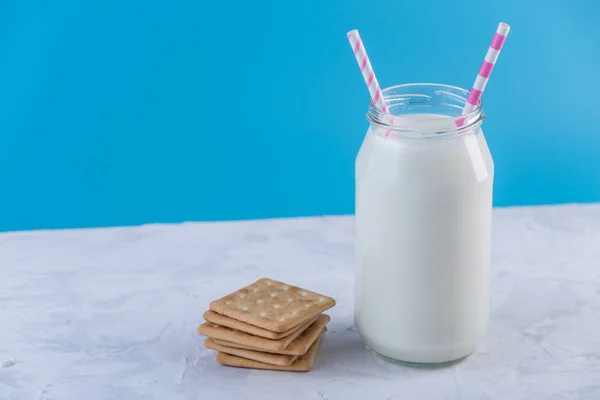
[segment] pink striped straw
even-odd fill
[[[358,30],[355,29],[347,33],[347,36],[368,89],[373,103],[376,107],[389,114],[389,110],[384,98],[382,92],[366,51],[359,34]],[[387,137],[392,132],[389,128],[385,135]],[[392,116],[390,123],[394,123],[394,120]]]
[[[474,83],[462,112],[463,115],[468,113],[474,110],[479,102],[497,59],[510,29],[510,25],[501,22],[498,27],[484,60],[477,77]],[[462,126],[462,121],[459,122]]]

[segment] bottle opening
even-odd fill
[[[463,134],[479,127],[484,119],[483,106],[481,102],[470,112],[462,115],[462,111],[467,101],[469,91],[455,86],[429,83],[417,83],[393,86],[383,89],[382,93],[388,108],[388,113],[376,108],[370,99],[369,104],[369,110],[367,118],[376,130],[386,136],[418,138],[437,138]]]

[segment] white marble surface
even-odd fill
[[[353,325],[353,218],[341,217],[222,223],[196,223],[105,229],[9,233],[0,235],[0,400],[212,399],[236,399],[508,399],[600,399],[600,205],[496,209],[494,219],[491,326],[477,352],[460,364],[445,369],[422,370],[396,366],[374,358],[365,350]],[[339,303],[330,313],[332,320],[312,372],[304,374],[234,369],[217,365],[213,352],[203,349],[195,330],[209,301],[264,275],[333,295]]]

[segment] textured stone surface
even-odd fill
[[[491,325],[477,352],[460,364],[445,369],[423,370],[401,367],[376,359],[365,350],[353,325],[353,217],[336,217],[221,223],[193,223],[126,228],[8,233],[0,236],[0,400],[214,399],[359,399],[600,399],[600,205],[501,209],[494,211]],[[337,306],[327,312],[332,318],[311,372],[304,374],[226,368],[215,362],[215,352],[204,349],[196,329],[209,302],[264,276],[287,282],[336,298]]]

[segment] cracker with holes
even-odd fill
[[[233,342],[217,338],[214,339],[216,343],[230,347],[267,352],[285,355],[304,355],[309,348],[318,338],[321,334],[322,331],[326,330],[326,325],[330,319],[329,315],[322,314],[309,328],[302,332],[300,336],[285,348],[277,350],[273,350],[265,346],[257,346],[257,342],[245,343]]]
[[[282,366],[287,366],[293,363],[299,356],[293,355],[285,355],[263,352],[252,350],[230,347],[217,343],[212,338],[207,338],[204,342],[204,346],[209,349],[215,350],[226,354],[260,362],[263,363]]]
[[[230,343],[234,343],[254,349],[268,350],[272,352],[278,352],[283,350],[296,340],[308,327],[316,321],[312,320],[304,324],[293,334],[278,340],[274,340],[252,335],[233,329],[210,323],[205,323],[199,326],[197,330],[199,334],[207,337],[224,341]]]
[[[321,332],[331,318],[328,315],[322,314],[306,329],[302,330],[297,337],[290,341],[288,337],[278,340],[272,340],[251,335],[213,324],[205,323],[198,327],[198,333],[213,339],[216,343],[230,347],[260,351],[264,352],[288,355],[300,355],[305,354],[308,349],[319,336]]]
[[[289,365],[286,366],[270,364],[229,354],[222,352],[218,352],[216,359],[220,364],[235,367],[271,370],[290,371],[302,372],[311,371],[321,339],[319,337],[304,355],[300,356],[293,362]]]
[[[222,326],[234,329],[235,330],[270,339],[281,339],[289,336],[295,333],[299,330],[304,329],[309,325],[305,324],[302,324],[280,333],[271,331],[238,321],[226,316],[214,312],[209,310],[204,313],[203,317],[205,321]],[[309,322],[314,322],[315,318]]]
[[[270,331],[280,333],[285,332],[310,320],[335,305],[335,300],[329,297],[271,279],[263,278],[248,286],[210,303],[210,310],[238,321]]]

